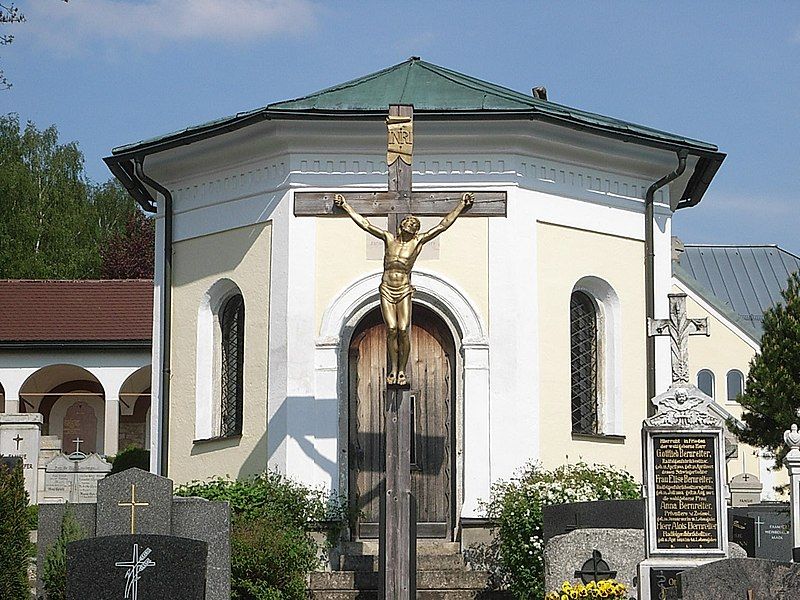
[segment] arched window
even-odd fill
[[[701,369],[697,375],[697,386],[700,390],[713,399],[714,397],[714,376],[713,372],[707,369]]]
[[[571,379],[571,400],[572,432],[577,433],[589,434],[598,433],[598,327],[597,308],[593,298],[581,291],[576,291],[571,294],[570,309]]]
[[[236,294],[227,299],[221,310],[219,319],[221,332],[220,395],[220,436],[228,436],[241,434],[243,419],[243,398],[244,384],[243,380],[244,352],[244,302],[241,294]]]
[[[742,372],[734,369],[729,371],[726,378],[727,390],[727,398],[728,402],[736,402],[743,391],[744,378]]]

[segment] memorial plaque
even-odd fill
[[[678,434],[653,435],[653,449],[655,524],[656,549],[714,549],[720,546],[717,509],[715,436],[696,433]]]
[[[116,535],[104,537],[91,538],[70,543],[67,547],[67,575],[66,600],[137,600],[160,599],[181,600],[205,600],[207,542],[172,536],[158,535]]]
[[[677,600],[678,596],[678,575],[684,569],[656,569],[651,570],[650,577],[650,598],[653,600]]]
[[[96,452],[97,424],[97,417],[93,408],[86,401],[78,401],[67,408],[63,422],[62,436],[65,452],[70,453],[79,450],[87,454]],[[78,444],[74,441],[78,439],[82,440]]]

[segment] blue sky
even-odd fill
[[[42,127],[55,123],[65,141],[77,140],[86,157],[87,173],[98,182],[110,176],[101,160],[113,147],[308,93],[398,63],[412,55],[523,92],[542,84],[556,102],[715,143],[729,155],[699,207],[677,213],[674,231],[687,242],[777,244],[800,255],[800,2],[679,1],[553,2],[468,1],[454,2],[366,2],[294,0],[69,0],[17,0],[28,22],[2,28],[17,37],[12,45],[0,48],[0,62],[14,88],[0,93],[0,113],[14,112]]]

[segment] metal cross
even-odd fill
[[[19,447],[22,440],[23,442],[24,438],[21,437],[19,433],[17,433],[17,436],[11,439],[16,442],[16,450],[19,451]]]
[[[607,562],[602,559],[602,554],[595,548],[592,552],[592,558],[586,561],[580,570],[576,570],[574,576],[580,577],[584,584],[594,581],[597,582],[608,579],[612,579],[617,576],[617,571],[611,571]]]
[[[761,520],[761,519],[760,515],[756,517],[755,523],[757,530],[757,546],[760,547],[761,545],[761,525],[765,525],[766,523],[765,521]]]
[[[689,384],[688,349],[688,336],[693,335],[709,335],[707,318],[688,318],[686,314],[686,294],[681,293],[669,294],[669,319],[648,319],[648,336],[670,335],[671,347],[672,385],[684,385]]]
[[[79,437],[75,438],[77,439],[72,440],[75,445],[75,451],[73,452],[77,453],[80,452],[80,444],[85,441]]]
[[[132,561],[123,561],[115,562],[115,566],[127,569],[126,576],[125,599],[138,600],[138,582],[142,571],[149,567],[156,566],[156,563],[149,558],[149,554],[153,551],[148,547],[139,555],[139,545],[134,542],[133,547]]]
[[[131,500],[128,502],[118,502],[118,506],[123,507],[129,506],[131,509],[131,534],[135,534],[135,526],[136,522],[135,515],[136,508],[142,506],[149,506],[149,503],[145,502],[137,502],[135,496],[135,484],[131,484]]]

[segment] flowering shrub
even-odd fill
[[[517,598],[538,600],[545,595],[542,523],[542,507],[547,505],[598,500],[632,499],[640,497],[639,486],[628,472],[601,465],[590,465],[581,462],[561,466],[551,470],[544,470],[537,464],[527,464],[517,476],[508,481],[502,481],[493,486],[491,499],[487,506],[487,516],[497,524],[496,550],[499,563],[498,578],[508,586]]]
[[[562,585],[560,590],[550,592],[545,596],[545,600],[556,600],[591,599],[603,598],[625,600],[629,599],[627,587],[623,584],[611,579],[598,582],[591,581],[587,584],[579,583],[573,585],[566,581]]]

